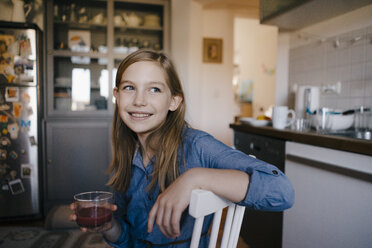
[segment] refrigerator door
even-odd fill
[[[38,87],[38,83],[40,72],[40,58],[37,47],[40,37],[40,31],[32,25],[21,23],[8,23],[0,22],[0,142],[0,218],[19,217],[35,215],[40,214],[39,176],[39,161],[38,138],[39,125],[38,108],[38,100],[39,94]]]
[[[37,103],[37,92],[36,87],[10,87],[0,87],[0,130],[1,134],[0,139],[0,158],[1,174],[0,178],[1,182],[0,199],[0,217],[4,217],[21,216],[38,214],[40,210],[39,195],[38,147],[37,140],[38,140]]]

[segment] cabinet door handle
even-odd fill
[[[261,151],[260,150],[262,149],[258,146],[256,146],[252,141],[249,146],[251,150]]]
[[[48,164],[51,164],[52,162],[51,158],[50,160],[49,158],[47,161]]]

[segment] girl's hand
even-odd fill
[[[156,218],[156,223],[160,229],[163,234],[168,238],[177,238],[180,234],[180,219],[183,212],[188,206],[190,201],[191,193],[195,186],[195,176],[191,176],[192,174],[191,170],[188,170],[179,177],[162,193],[158,197],[154,205],[149,214],[148,227],[148,232],[151,233],[152,232],[154,223]]]
[[[70,204],[70,208],[73,212],[69,217],[70,221],[76,221],[77,217],[75,213],[76,207],[76,203],[72,203]],[[117,206],[113,204],[110,206],[112,211],[116,211],[117,210]],[[80,227],[80,228],[82,232],[85,232],[90,231],[88,229],[84,227]],[[97,229],[96,232],[100,232],[102,230]],[[113,222],[114,224],[117,222]]]

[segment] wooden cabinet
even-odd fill
[[[71,203],[74,194],[78,192],[97,190],[108,190],[106,184],[108,180],[107,170],[112,158],[110,135],[111,121],[114,109],[114,102],[112,94],[116,72],[120,62],[131,52],[141,48],[151,48],[169,52],[169,0],[163,0],[72,0],[68,1],[60,0],[46,1],[46,71],[43,125],[44,140],[43,144],[44,164],[44,198],[45,214],[55,205]]]
[[[46,21],[47,67],[47,116],[106,116],[113,112],[112,95],[112,90],[117,68],[122,60],[129,53],[142,48],[151,48],[157,50],[169,51],[169,2],[165,0],[142,1],[138,0],[131,1],[113,0],[90,0],[88,5],[87,1],[77,0],[66,1],[61,0],[47,1]]]
[[[72,202],[74,194],[87,191],[110,190],[106,185],[108,178],[107,170],[111,160],[111,147],[109,139],[110,123],[103,122],[78,121],[80,122],[70,121],[51,121],[46,124],[46,158],[47,162],[45,166],[44,175],[44,179],[45,185],[44,190],[45,202],[44,206],[46,214],[54,205],[61,204],[68,204]]]

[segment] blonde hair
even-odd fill
[[[179,164],[184,162],[184,157],[182,152],[182,158],[178,158],[178,150],[182,142],[181,137],[183,126],[188,125],[185,121],[185,104],[184,95],[181,83],[171,60],[162,53],[151,50],[139,50],[127,56],[120,64],[116,76],[116,87],[119,87],[123,75],[126,69],[131,65],[137,62],[144,61],[149,61],[157,63],[163,69],[166,76],[166,80],[172,96],[178,96],[182,97],[182,101],[175,111],[168,111],[166,119],[159,127],[148,136],[147,141],[147,147],[154,151],[156,156],[152,181],[150,183],[148,188],[153,190],[158,182],[160,192],[164,191],[166,187],[176,179],[179,175]],[[108,185],[119,191],[124,193],[129,187],[131,176],[132,161],[136,148],[138,142],[137,135],[124,123],[120,117],[117,104],[116,103],[112,124],[112,134],[113,160],[108,170],[109,174],[113,172],[113,175],[109,181]]]

